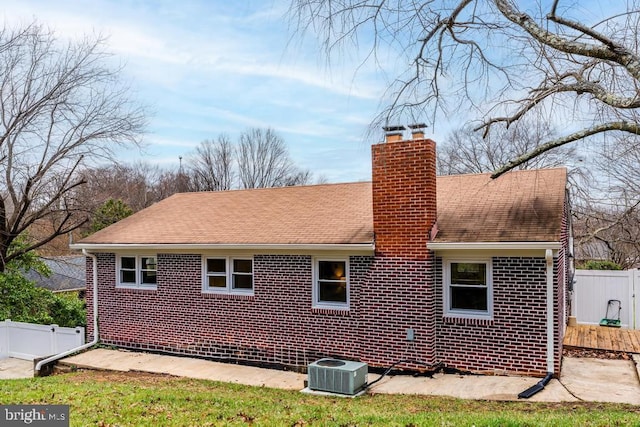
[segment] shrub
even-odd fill
[[[54,293],[47,289],[36,287],[35,284],[16,272],[0,273],[0,320],[9,319],[15,321],[40,324],[55,324],[66,327],[86,326],[86,315],[85,304],[73,294],[67,295]]]
[[[70,327],[81,326],[86,326],[86,307],[85,302],[79,299],[76,293],[68,294],[53,294],[53,299],[49,307],[49,312],[54,322],[60,326]]]
[[[49,290],[35,286],[35,283],[24,277],[24,273],[32,269],[45,276],[49,276],[51,272],[41,259],[34,252],[29,252],[7,263],[4,272],[0,272],[0,320],[10,319],[14,321],[42,324],[56,324],[67,327],[86,326],[86,315],[85,304],[74,295],[55,294]],[[27,245],[28,236],[22,236],[14,241],[13,245]]]
[[[622,270],[622,267],[618,264],[612,261],[606,260],[599,261],[597,260],[590,260],[585,262],[578,266],[578,268],[588,270]]]

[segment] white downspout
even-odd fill
[[[554,363],[554,315],[553,286],[553,252],[551,249],[547,249],[545,254],[546,264],[546,289],[547,307],[546,306],[547,315],[547,372],[552,374],[555,372]]]
[[[85,349],[97,344],[99,340],[98,321],[98,286],[97,263],[97,257],[93,254],[89,253],[86,249],[82,249],[83,254],[92,258],[92,269],[93,291],[93,327],[94,337],[92,341],[83,345],[66,351],[49,357],[38,362],[35,367],[36,375],[43,366],[49,363],[60,359],[74,353]]]
[[[634,330],[638,329],[636,308],[637,306],[637,296],[636,289],[638,285],[636,282],[636,278],[638,275],[638,269],[630,270],[631,278],[631,300],[632,326]]]

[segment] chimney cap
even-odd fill
[[[386,126],[382,128],[386,133],[395,132],[400,132],[406,130],[406,127],[404,126]]]
[[[429,127],[424,123],[420,123],[418,124],[412,124],[408,125],[409,128],[413,130],[418,130],[423,129]]]

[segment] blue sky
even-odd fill
[[[370,143],[378,141],[366,140],[368,128],[380,106],[386,85],[384,77],[372,66],[363,67],[354,75],[357,63],[350,61],[348,54],[329,64],[314,38],[293,38],[286,15],[289,0],[198,1],[104,0],[80,1],[19,0],[2,2],[4,24],[26,23],[36,18],[56,31],[59,37],[75,37],[88,33],[101,33],[109,37],[108,49],[126,64],[123,73],[139,100],[150,107],[150,120],[144,153],[133,151],[122,154],[128,162],[139,158],[168,167],[177,167],[179,156],[187,156],[203,139],[213,139],[223,132],[235,140],[241,131],[251,127],[272,127],[286,140],[296,164],[326,178],[330,182],[370,180]],[[374,139],[383,138],[380,131]]]

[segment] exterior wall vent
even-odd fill
[[[313,390],[350,395],[354,395],[363,389],[367,381],[368,367],[366,363],[327,358],[312,363],[308,365],[308,383],[309,389]]]

